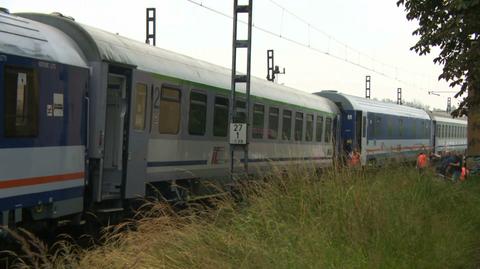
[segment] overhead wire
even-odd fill
[[[301,17],[285,8],[273,0],[267,0],[284,11],[281,12],[286,13],[300,21],[315,31],[320,33],[328,38],[329,42],[328,50],[326,51],[313,46],[310,42],[310,36],[306,43],[294,39],[282,34],[282,30],[281,28],[280,33],[276,33],[273,31],[257,25],[253,23],[252,28],[269,35],[286,41],[315,52],[332,58],[373,73],[379,75],[388,79],[396,81],[404,85],[425,91],[425,88],[399,78],[398,73],[399,67],[383,63],[374,59],[373,57],[353,48],[347,44],[340,41],[331,35],[322,30]],[[391,67],[394,71],[394,75],[388,74],[387,72],[381,71],[373,67],[368,66],[350,59],[346,55],[343,57],[330,52],[330,40],[336,43],[344,46],[347,51],[349,49],[358,55],[360,60],[360,54],[374,62],[385,67]],[[190,0],[186,0],[186,1],[223,17],[233,20],[233,16],[224,12],[211,7],[204,4],[200,1]],[[247,21],[239,20],[243,24],[247,24]],[[283,18],[282,20],[282,27],[283,29]]]

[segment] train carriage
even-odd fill
[[[169,191],[176,199],[178,183],[196,182],[200,179],[226,179],[229,174],[229,159],[228,128],[231,74],[229,69],[141,43],[76,22],[71,18],[56,14],[19,13],[14,16],[4,12],[0,14],[0,111],[4,112],[0,119],[0,224],[9,225],[23,221],[56,219],[69,216],[79,216],[88,209],[109,217],[116,212],[122,212],[131,201],[149,194],[150,185]],[[334,156],[346,156],[354,149],[360,150],[362,165],[389,159],[413,159],[418,152],[434,148],[437,152],[463,149],[465,145],[465,122],[436,115],[429,116],[424,110],[357,97],[330,91],[310,94],[252,77],[250,110],[246,109],[244,90],[240,89],[235,120],[243,123],[249,113],[249,160],[251,173],[262,173],[274,163],[284,167],[291,164],[312,165],[318,167],[332,166]],[[243,166],[243,155],[237,153],[235,166]]]
[[[87,65],[74,41],[56,28],[0,12],[0,109],[1,113],[0,120],[0,225],[14,225],[19,222],[43,219],[54,219],[83,212],[83,195],[85,183],[85,100],[89,71]]]
[[[434,128],[434,135],[433,148],[435,153],[439,154],[443,154],[446,152],[455,152],[459,153],[464,154],[467,148],[467,121],[465,118],[461,118],[453,119],[449,114],[445,113],[438,112],[430,113],[430,114]]]
[[[146,185],[167,183],[174,187],[178,180],[201,178],[227,177],[229,165],[227,135],[231,74],[230,70],[87,26],[61,16],[29,13],[23,13],[18,15],[59,28],[75,40],[92,71],[90,79],[89,142],[88,157],[90,165],[90,194],[92,202],[99,204],[105,201],[119,201],[114,207],[105,210],[121,209],[124,200],[145,196]],[[250,131],[249,162],[253,163],[252,172],[261,172],[273,162],[281,165],[295,163],[310,163],[316,166],[328,166],[332,164],[334,149],[333,144],[338,110],[334,104],[326,99],[252,77],[251,110],[246,112],[244,94],[240,93],[240,99],[236,103],[238,114],[234,117],[239,121],[245,120],[247,113],[251,113]],[[236,165],[241,166],[244,160],[238,154]]]
[[[334,91],[323,91],[316,94],[327,98],[334,102],[339,108],[341,112],[341,144],[343,148],[343,152],[346,156],[354,149],[360,150],[361,156],[361,161],[364,165],[370,162],[374,162],[383,161],[389,159],[403,160],[414,159],[419,152],[431,149],[432,133],[431,121],[428,113],[421,109],[373,100],[344,94]]]

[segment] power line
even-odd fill
[[[304,43],[302,42],[273,31],[257,25],[254,22],[253,28],[264,33],[289,42],[301,47],[311,50],[317,53],[322,54],[340,61],[342,61],[357,67],[403,84],[407,86],[421,90],[425,90],[425,88],[398,78],[398,68],[394,67],[396,74],[392,76],[386,73],[355,61],[351,60],[346,57],[342,57],[321,49],[311,46],[310,42]],[[285,9],[286,12],[301,21],[308,24],[312,29],[325,35],[337,43],[341,44],[359,54],[365,55],[373,61],[385,66],[392,66],[380,62],[365,54],[352,48],[346,44],[339,41],[332,36],[318,28],[292,12]],[[203,4],[203,2],[198,2],[194,0],[185,0],[188,2],[229,19],[234,19],[231,15]],[[277,6],[283,9],[284,8],[274,1],[273,0],[269,0]],[[247,22],[240,20],[241,23],[246,24]]]
[[[311,28],[312,29],[317,32],[327,37],[328,39],[353,52],[360,56],[360,55],[380,65],[391,68],[398,74],[398,70],[423,77],[427,76],[426,74],[413,72],[409,70],[404,68],[400,68],[397,66],[382,62],[376,59],[372,56],[359,50],[354,48],[348,44],[337,39],[332,35],[321,29],[305,19],[281,5],[274,0],[267,0],[277,7],[282,10],[282,13],[286,13],[290,15],[302,23],[305,24],[309,32]]]

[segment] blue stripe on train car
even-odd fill
[[[392,140],[409,139],[413,140],[420,139],[430,139],[431,131],[431,121],[427,119],[421,119],[410,117],[402,117],[394,115],[387,115],[385,114],[368,112],[368,125],[367,140]]]
[[[85,135],[86,122],[85,115],[85,104],[84,97],[86,92],[89,72],[86,68],[79,67],[62,64],[43,61],[12,55],[5,55],[7,60],[0,63],[0,110],[2,113],[0,117],[0,148],[39,147],[81,145],[85,145],[86,140]],[[5,121],[4,70],[5,67],[22,68],[33,69],[36,74],[36,78],[38,83],[38,136],[34,137],[5,137]],[[63,113],[63,117],[59,117],[47,116],[47,105],[53,105],[53,93],[59,93],[64,95]]]
[[[84,192],[84,187],[76,187],[74,188],[62,189],[49,191],[38,193],[34,193],[0,199],[0,211],[9,210],[16,208],[22,208],[35,206],[41,204],[48,204],[52,202],[82,197]]]

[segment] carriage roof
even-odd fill
[[[0,49],[2,53],[36,59],[86,67],[87,66],[82,56],[82,52],[74,41],[63,32],[53,27],[41,23],[8,14],[10,13],[0,12]]]
[[[407,117],[422,119],[430,119],[429,115],[425,110],[397,104],[375,100],[365,98],[346,94],[335,91],[322,91],[315,94],[328,98],[334,102],[341,102],[344,110],[356,110],[383,114]]]
[[[88,61],[105,61],[135,67],[140,70],[204,85],[228,90],[231,86],[231,70],[226,68],[156,47],[89,26],[77,23],[71,20],[58,16],[33,13],[23,13],[19,15],[53,25],[70,34],[84,51],[85,56]],[[255,96],[311,109],[334,113],[338,112],[336,106],[327,99],[281,85],[275,84],[259,78],[251,77],[251,94]],[[239,90],[241,92],[245,92],[244,88]]]

